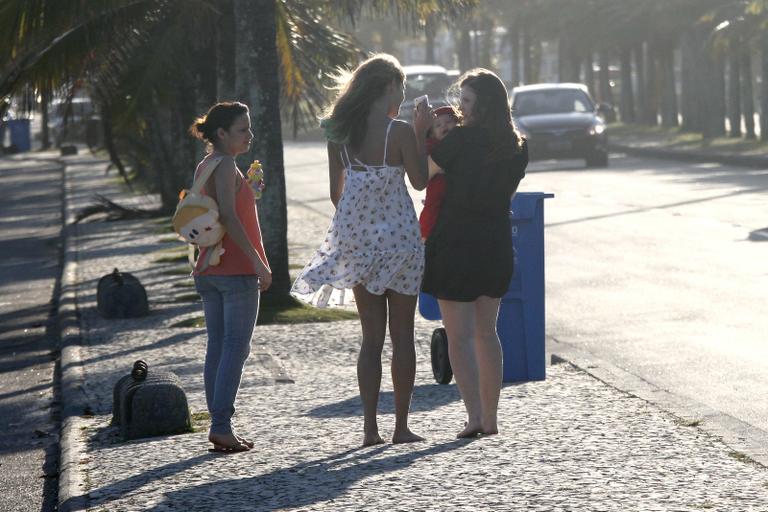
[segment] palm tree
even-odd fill
[[[160,193],[165,213],[175,206],[178,190],[186,184],[201,148],[184,132],[193,118],[215,100],[236,94],[250,102],[253,126],[259,135],[248,158],[260,158],[265,162],[267,187],[260,208],[264,223],[265,243],[274,274],[273,291],[281,294],[289,289],[284,171],[282,156],[281,108],[295,128],[311,121],[325,102],[320,70],[354,63],[360,54],[348,35],[336,32],[323,21],[330,16],[358,17],[364,8],[419,18],[442,9],[458,11],[473,6],[473,0],[421,0],[379,1],[281,0],[198,2],[191,9],[189,0],[61,0],[55,3],[38,0],[4,0],[0,7],[0,62],[6,63],[0,70],[0,98],[30,87],[40,90],[48,88],[69,97],[79,87],[85,87],[100,105],[105,125],[106,145],[117,168],[125,172],[124,160],[155,191]]]

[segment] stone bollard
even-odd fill
[[[143,360],[135,361],[131,374],[120,378],[113,389],[113,410],[112,425],[120,426],[120,433],[124,440],[163,435],[191,432],[191,419],[186,396],[178,376],[170,372],[149,371],[148,366]]]
[[[121,273],[116,267],[113,272],[100,278],[97,287],[97,311],[105,318],[129,318],[145,316],[149,313],[148,301],[145,288],[136,277],[129,273]]]

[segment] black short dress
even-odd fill
[[[482,296],[501,298],[506,292],[513,274],[513,253],[509,212],[511,199],[524,175],[528,160],[527,146],[502,148],[492,148],[487,130],[481,127],[455,127],[432,151],[431,158],[445,171],[446,191],[436,225],[426,242],[425,251],[425,273],[421,290],[440,299],[464,302],[471,302]]]

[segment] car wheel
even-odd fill
[[[587,167],[605,168],[609,166],[608,159],[608,152],[597,152],[585,158],[585,163]]]

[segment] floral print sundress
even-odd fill
[[[361,284],[371,293],[381,295],[388,289],[407,295],[418,295],[424,270],[424,250],[416,214],[404,180],[404,166],[391,166],[386,163],[387,146],[392,120],[386,130],[383,164],[379,166],[366,165],[357,159],[352,164],[345,144],[341,158],[345,165],[345,180],[342,195],[324,241],[294,283],[291,293],[294,297],[319,307],[343,303],[344,290]]]

